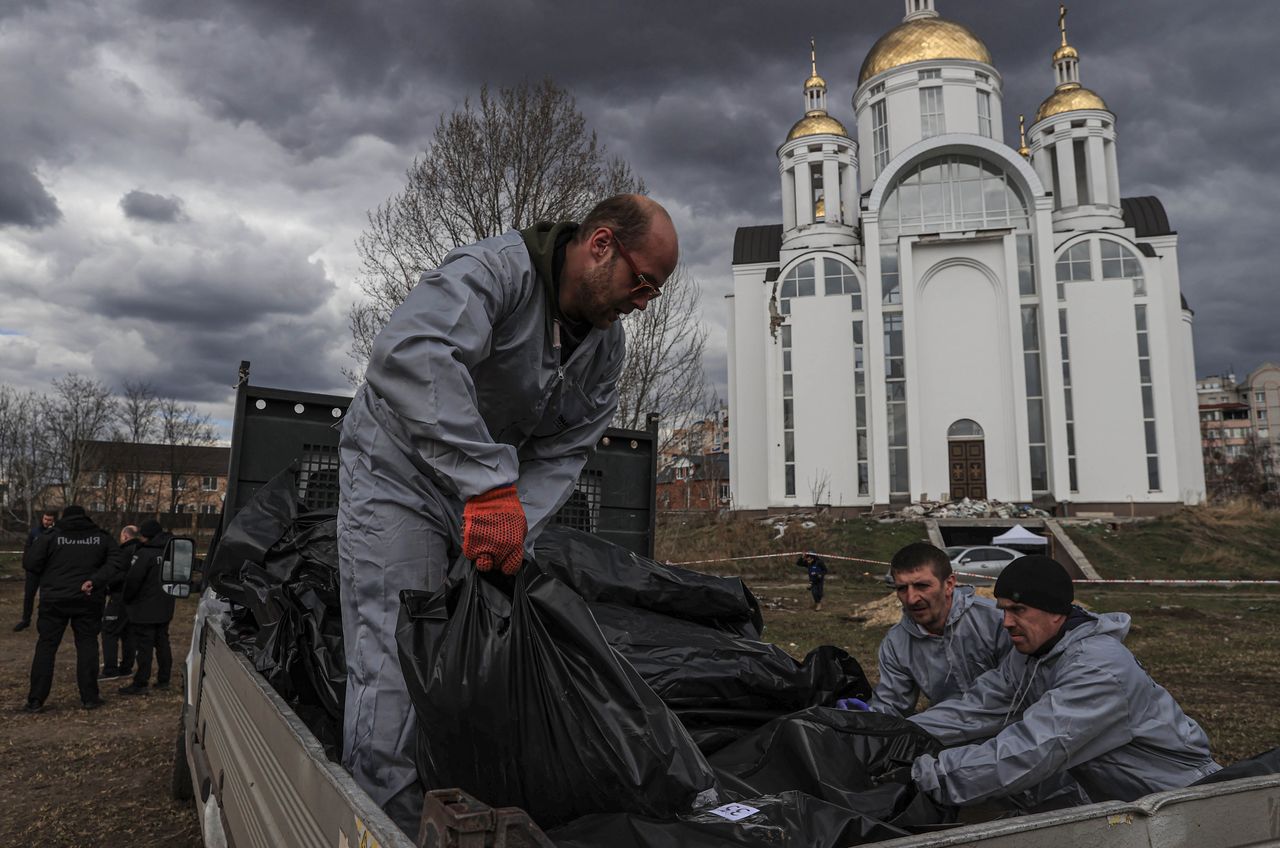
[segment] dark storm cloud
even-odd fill
[[[240,359],[255,360],[258,372],[282,377],[281,368],[289,369],[287,384],[313,390],[333,388],[341,351],[330,349],[343,328],[324,308],[336,289],[321,266],[307,259],[305,251],[238,222],[206,222],[205,229],[218,233],[217,245],[194,245],[181,240],[157,243],[126,241],[98,246],[93,255],[77,263],[56,292],[61,301],[77,304],[66,327],[83,334],[89,326],[104,333],[94,350],[94,370],[111,384],[141,378],[186,400],[209,401],[222,399]]]
[[[776,149],[802,111],[801,83],[808,74],[808,39],[815,36],[832,114],[853,129],[852,98],[860,65],[873,41],[901,20],[901,0],[815,0],[802,6],[754,0],[733,3],[513,2],[423,3],[410,0],[223,0],[217,3],[123,2],[106,15],[99,4],[69,0],[55,12],[32,5],[0,27],[0,150],[43,178],[41,195],[70,218],[76,206],[63,179],[101,186],[110,193],[81,197],[80,209],[109,208],[133,186],[163,186],[184,198],[190,210],[243,209],[253,226],[183,220],[170,227],[134,228],[139,239],[178,237],[157,245],[87,230],[80,241],[19,243],[31,269],[54,268],[44,283],[25,270],[0,269],[0,287],[52,288],[71,278],[78,294],[119,325],[117,348],[103,341],[95,360],[111,370],[109,352],[135,350],[132,362],[158,380],[208,399],[225,392],[239,358],[253,358],[255,380],[332,392],[348,340],[342,319],[354,270],[350,246],[367,210],[387,196],[366,191],[369,184],[396,186],[411,157],[426,145],[439,118],[481,89],[548,77],[568,88],[610,152],[626,159],[679,220],[683,261],[703,280],[703,317],[723,339],[734,228],[781,220]],[[1067,19],[1072,43],[1080,50],[1082,79],[1105,98],[1118,117],[1122,193],[1160,196],[1179,232],[1182,288],[1196,312],[1197,361],[1201,373],[1280,358],[1280,337],[1270,327],[1280,307],[1273,269],[1280,266],[1280,241],[1269,231],[1277,219],[1280,87],[1271,44],[1280,28],[1280,3],[1076,0]],[[1048,0],[936,0],[941,14],[970,26],[986,43],[1003,78],[1006,140],[1016,145],[1017,114],[1032,115],[1054,85],[1049,57],[1058,42],[1056,1]],[[5,336],[0,367],[51,367],[46,344]],[[723,349],[708,351],[708,372],[723,387],[726,368]],[[347,260],[347,268],[320,267],[316,251]],[[9,227],[0,236],[60,233],[66,226],[37,231]],[[47,323],[32,305],[27,325]]]
[[[55,224],[61,217],[57,202],[31,170],[15,162],[0,160],[0,226],[13,225],[36,229]]]
[[[135,189],[124,195],[120,201],[120,207],[128,218],[161,223],[173,223],[183,218],[183,201],[175,196],[163,196]]]

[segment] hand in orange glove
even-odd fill
[[[474,561],[477,569],[482,572],[490,571],[496,564],[508,576],[516,574],[523,562],[524,544],[527,531],[527,521],[514,484],[493,489],[469,499],[464,506],[462,539],[464,556]]]

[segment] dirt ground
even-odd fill
[[[30,666],[36,638],[34,625],[21,633],[11,630],[21,615],[22,583],[20,579],[0,579],[0,845],[83,846],[201,846],[199,827],[193,802],[172,802],[169,789],[181,697],[180,675],[177,668],[190,640],[195,603],[181,600],[170,631],[176,665],[172,690],[131,697],[116,694],[127,679],[100,682],[106,706],[93,711],[82,710],[74,676],[75,653],[69,628],[58,653],[53,690],[42,714],[30,715],[20,711],[28,692]]]

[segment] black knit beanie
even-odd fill
[[[1042,555],[1029,555],[1017,559],[1006,566],[997,579],[993,591],[995,597],[1009,600],[1055,614],[1069,615],[1074,598],[1073,582],[1062,565],[1052,558]]]
[[[162,525],[154,519],[148,519],[140,524],[138,529],[139,535],[145,538],[150,539],[160,535],[163,531]]]
[[[86,515],[85,509],[82,506],[73,504],[65,507],[62,513],[62,518],[80,517]]]

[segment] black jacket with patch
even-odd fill
[[[26,570],[38,575],[41,597],[53,600],[63,600],[83,597],[81,587],[85,580],[93,580],[95,596],[102,597],[108,585],[125,567],[121,550],[111,534],[97,526],[86,516],[73,516],[61,520],[50,530],[37,538],[24,562]]]

